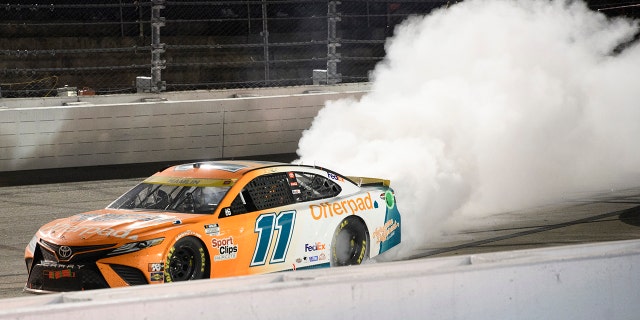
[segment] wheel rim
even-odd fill
[[[353,233],[349,230],[345,229],[340,231],[336,238],[337,244],[335,250],[336,261],[341,265],[347,264],[355,258],[356,254],[359,250],[357,250],[356,234]]]
[[[331,263],[336,266],[357,265],[361,263],[368,258],[369,247],[368,242],[368,234],[366,230],[366,226],[359,220],[351,218],[346,218],[338,227],[332,241],[332,256]]]
[[[196,252],[192,248],[188,247],[181,247],[175,251],[170,259],[169,266],[169,273],[174,281],[180,281],[187,280],[191,279],[194,273],[196,268],[195,263],[195,256]]]

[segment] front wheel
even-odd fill
[[[200,241],[192,237],[186,237],[179,240],[172,246],[167,255],[164,274],[166,282],[184,281],[204,278],[208,277],[208,262],[206,253],[204,248]]]
[[[331,266],[359,265],[365,260],[369,258],[369,237],[367,228],[363,221],[358,217],[352,216],[343,220],[335,230],[331,246]]]

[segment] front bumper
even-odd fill
[[[134,260],[147,268],[148,264],[144,262],[150,257],[144,256],[133,256],[127,255],[105,259],[105,253],[110,250],[99,249],[63,262],[58,261],[55,251],[37,244],[32,252],[27,249],[25,256],[27,268],[29,273],[25,287],[25,291],[37,293],[75,291],[147,284],[152,283],[162,283],[165,277],[158,277],[163,272],[144,272],[138,267],[123,264]]]
[[[29,277],[25,286],[25,291],[36,292],[50,292],[73,291],[107,288],[109,287],[107,283],[97,267],[95,263],[85,264],[64,264],[48,261],[43,261],[33,265],[29,274]]]

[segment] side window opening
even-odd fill
[[[295,175],[300,192],[296,195],[296,201],[301,202],[312,201],[337,196],[341,191],[340,186],[336,183],[325,177],[319,175],[306,173],[296,172]]]
[[[277,173],[258,177],[248,183],[245,187],[234,199],[230,207],[230,215],[236,215],[254,211],[277,207],[295,203],[286,173]],[[227,216],[223,209],[220,215],[221,218]]]
[[[250,182],[247,188],[248,194],[256,208],[258,210],[266,209],[290,204],[295,202],[288,182],[286,173],[276,173],[259,177]]]
[[[249,212],[256,210],[255,206],[252,201],[247,191],[244,188],[236,197],[232,202],[230,209],[231,209],[231,214],[234,215],[241,214]]]
[[[298,202],[305,202],[328,198],[337,196],[341,191],[340,185],[326,177],[316,174],[300,172],[289,172],[287,173],[279,173],[261,176],[256,178],[247,184],[243,190],[236,195],[229,208],[231,212],[220,212],[220,218],[235,215],[243,214],[249,212],[277,207],[287,205]]]

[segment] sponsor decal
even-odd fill
[[[376,228],[372,235],[372,236],[378,243],[386,241],[400,225],[397,221],[393,220],[388,220],[384,225],[378,228]]]
[[[41,265],[45,267],[50,267],[64,269],[81,269],[86,265],[70,264],[61,264],[56,262],[43,260],[40,264]]]
[[[316,251],[325,250],[326,246],[326,245],[320,242],[316,242],[315,244],[305,244],[305,252],[309,252]]]
[[[391,209],[395,206],[395,197],[393,193],[389,191],[388,190],[385,194],[385,201],[388,208]]]
[[[133,230],[131,229],[127,229],[117,230],[109,228],[104,228],[92,226],[78,225],[74,225],[67,223],[58,223],[56,224],[41,230],[44,232],[49,232],[53,234],[58,232],[63,233],[75,233],[79,236],[98,235],[108,237],[123,238],[127,238]],[[137,239],[137,236],[132,236],[127,239]]]
[[[296,195],[297,194],[301,194],[301,191],[299,187],[299,183],[298,183],[294,172],[288,172],[288,181],[290,185],[292,193],[292,194]]]
[[[148,271],[151,272],[159,272],[164,271],[164,263],[149,263],[148,266]]]
[[[326,173],[328,174],[328,178],[330,178],[330,179],[342,182],[345,180],[343,178],[335,174],[328,172],[330,173]]]
[[[117,214],[109,213],[105,214],[93,213],[85,213],[72,216],[70,221],[89,221],[102,222],[119,221],[146,222],[151,221],[159,223],[172,221],[176,218],[168,216],[158,215],[140,213],[132,214]]]
[[[214,255],[214,261],[221,261],[234,259],[237,257],[238,247],[233,241],[233,237],[232,236],[223,239],[215,238],[212,239],[212,246],[214,249],[218,249],[219,253],[218,255]]]
[[[197,178],[170,177],[160,176],[152,176],[144,180],[144,183],[155,184],[175,185],[180,186],[210,187],[217,187],[230,186],[234,184],[235,180],[233,179],[219,179]]]
[[[74,272],[70,269],[67,269],[63,270],[54,271],[48,270],[44,270],[43,272],[44,277],[48,279],[52,279],[55,280],[65,278],[76,278],[76,272]]]
[[[218,224],[207,224],[209,225],[204,225],[205,231],[206,234],[209,235],[216,236],[220,235],[220,228]]]
[[[301,258],[298,258],[294,261],[298,264],[303,264],[317,262],[322,260],[326,260],[327,258],[326,254],[322,253],[322,254],[315,256],[308,256],[310,257],[305,256]]]
[[[164,272],[154,272],[150,273],[150,281],[157,282],[164,281]]]
[[[310,262],[311,257],[303,256],[305,257],[299,258],[296,259],[296,263],[301,264],[305,264]],[[317,259],[317,256],[316,257]]]
[[[186,231],[185,231],[176,236],[176,240],[180,239],[186,236],[195,236],[199,238],[203,237],[199,234],[193,231],[189,230],[188,230]]]
[[[370,193],[364,196],[353,198],[336,202],[328,202],[317,205],[308,205],[313,219],[318,220],[325,218],[333,217],[334,215],[351,214],[355,214],[360,211],[370,210],[374,208]]]
[[[199,185],[201,182],[202,181],[198,179],[178,178],[168,178],[167,181],[167,183],[171,184],[182,185]]]

